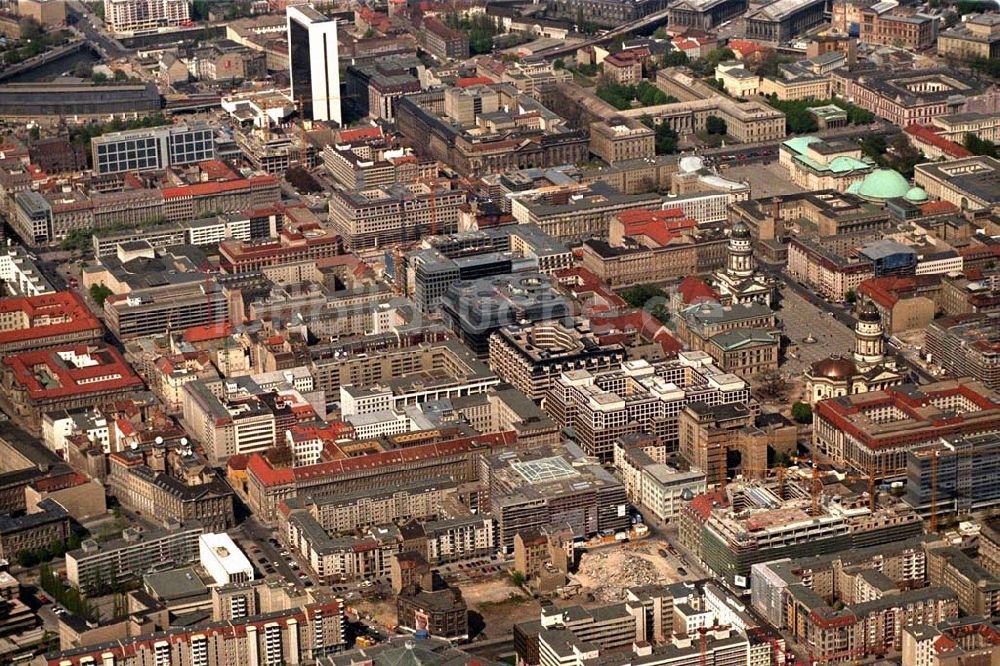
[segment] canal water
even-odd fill
[[[47,81],[62,77],[64,74],[71,76],[74,69],[79,63],[86,63],[90,65],[97,65],[101,60],[92,50],[85,48],[31,70],[23,72],[4,81],[4,83],[19,83]]]

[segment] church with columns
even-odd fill
[[[772,307],[773,295],[773,286],[770,280],[756,271],[754,260],[751,232],[748,226],[742,221],[737,221],[732,228],[727,249],[727,263],[726,268],[713,274],[712,282],[719,295],[722,305],[744,304],[758,301]]]
[[[867,301],[860,304],[857,311],[857,319],[853,354],[849,356],[832,356],[814,363],[805,373],[807,398],[811,405],[821,400],[848,395],[881,390],[903,383],[905,375],[899,371],[894,360],[886,358],[884,334],[880,313],[872,302]]]

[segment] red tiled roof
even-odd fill
[[[248,454],[236,454],[229,457],[227,461],[227,468],[234,471],[244,471],[247,469],[247,465],[251,456]]]
[[[29,340],[40,340],[45,338],[89,331],[93,331],[99,336],[103,330],[101,323],[91,312],[80,295],[72,290],[30,297],[16,297],[0,299],[0,314],[10,314],[21,312],[29,322],[27,327],[0,332],[0,345]],[[41,323],[55,319],[59,323]]]
[[[575,292],[592,292],[606,301],[609,306],[616,308],[627,308],[627,303],[616,294],[592,272],[582,267],[574,267],[556,271],[554,275],[559,283]]]
[[[678,287],[678,290],[682,297],[682,301],[685,305],[696,304],[706,301],[720,301],[721,295],[703,280],[694,276],[688,276],[682,280]]]
[[[924,216],[945,215],[951,213],[955,213],[959,212],[958,206],[946,201],[941,200],[937,201],[933,201],[922,204],[919,207],[922,215]]]
[[[690,502],[689,507],[703,522],[708,520],[711,515],[712,509],[718,507],[723,508],[728,506],[728,499],[725,493],[721,491],[711,491],[694,497]]]
[[[684,37],[675,37],[672,41],[673,44],[678,50],[685,51],[701,48],[701,43],[696,39]]]
[[[248,463],[247,470],[248,475],[257,479],[262,485],[271,486],[291,484],[301,480],[319,477],[333,476],[350,472],[446,456],[466,451],[478,446],[506,446],[517,440],[514,432],[503,432],[456,439],[379,452],[366,455],[293,468],[274,468],[269,461],[259,454],[254,454]]]
[[[339,138],[341,142],[348,143],[369,139],[374,139],[381,138],[383,134],[380,127],[365,127],[339,131]]]
[[[458,78],[455,83],[455,87],[464,88],[482,85],[489,85],[495,83],[492,79],[482,76],[478,76],[474,77],[466,77]]]
[[[742,39],[730,39],[726,46],[731,49],[739,58],[744,58],[755,53],[768,51],[767,48],[758,43]]]
[[[622,225],[624,234],[631,237],[645,236],[660,246],[666,246],[673,240],[679,237],[684,230],[694,229],[697,225],[695,221],[686,217],[681,209],[674,208],[665,210],[634,210],[624,211],[617,216]]]
[[[212,196],[229,192],[251,189],[254,185],[269,184],[278,182],[272,175],[260,175],[245,179],[238,179],[220,182],[209,182],[168,188],[164,188],[161,192],[164,199],[192,197]]]
[[[963,146],[941,136],[933,129],[929,127],[915,123],[913,123],[904,128],[905,132],[918,140],[933,146],[937,148],[947,155],[954,158],[968,157],[973,154]]]
[[[625,50],[614,54],[608,55],[603,62],[613,66],[622,67],[632,66],[636,64],[644,57],[648,57],[649,53],[648,49],[642,48]]]
[[[225,163],[216,159],[201,161],[197,165],[202,172],[211,180],[229,180],[238,179],[238,175]]]
[[[11,355],[4,358],[3,363],[10,368],[15,383],[26,391],[32,400],[59,398],[133,388],[140,389],[145,385],[117,350],[108,346],[93,346],[77,345]],[[95,364],[78,367],[63,360],[59,353],[72,352],[79,356],[87,355]],[[41,379],[43,370],[55,383],[47,386]]]
[[[224,338],[232,332],[233,328],[230,324],[226,323],[221,324],[203,325],[189,327],[184,331],[183,338],[186,342],[191,343],[203,342],[213,340]]]
[[[866,296],[884,308],[892,308],[901,298],[912,294],[917,288],[922,286],[927,287],[940,282],[940,275],[922,275],[920,276],[898,277],[885,277],[871,278],[863,281],[859,284],[858,291],[862,295]]]
[[[44,492],[50,492],[78,486],[87,483],[89,478],[75,471],[71,471],[64,474],[42,478],[34,481],[32,485],[37,491]]]

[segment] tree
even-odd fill
[[[655,141],[655,151],[657,155],[668,154],[675,154],[678,150],[678,142],[679,136],[666,122],[662,122],[654,128],[656,132]]]
[[[553,66],[555,70],[560,70],[565,69],[565,60],[562,58],[558,58],[554,61]]]
[[[866,155],[877,162],[881,159],[887,148],[887,144],[884,136],[875,134],[865,136],[860,142],[861,148]]]
[[[40,560],[36,552],[32,550],[25,549],[18,552],[16,556],[17,563],[24,568],[29,568],[38,564]]]
[[[103,307],[104,303],[109,296],[113,294],[112,290],[104,284],[95,284],[90,287],[90,296],[99,307]]]
[[[210,6],[208,0],[194,0],[191,5],[191,18],[196,21],[206,21],[209,17],[209,10]]]
[[[598,97],[619,110],[625,110],[631,108],[632,102],[636,97],[636,87],[607,82],[600,85],[596,88],[595,93]]]
[[[662,323],[667,323],[670,318],[667,293],[661,288],[651,284],[639,284],[624,290],[619,294],[631,307],[640,308],[648,312]]]
[[[767,399],[778,399],[783,397],[788,388],[787,382],[778,370],[773,370],[758,374],[756,378],[759,395]]]
[[[845,300],[848,304],[852,304],[856,303],[857,297],[856,292],[852,289],[846,292],[845,296]]]
[[[706,118],[706,133],[714,135],[723,135],[727,134],[727,126],[725,120],[717,116],[711,115]]]
[[[41,136],[40,127],[37,125],[33,125],[29,130],[29,134],[30,138],[34,141],[40,140]]]
[[[964,136],[963,143],[964,147],[975,155],[989,156],[994,158],[1000,156],[997,145],[991,141],[982,139],[972,133],[968,133]]]
[[[793,404],[791,412],[794,420],[801,424],[807,424],[812,423],[813,419],[812,408],[808,403],[798,401]]]
[[[665,54],[663,58],[663,67],[670,67],[685,66],[689,64],[689,59],[686,53],[682,51],[670,51]]]
[[[523,572],[516,570],[512,571],[510,576],[512,584],[518,587],[522,586],[525,582],[525,576]]]

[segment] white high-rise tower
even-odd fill
[[[310,5],[293,5],[286,8],[289,69],[293,99],[298,103],[304,116],[313,120],[333,122],[338,125],[342,124],[338,50],[338,37],[336,21],[326,16]]]

